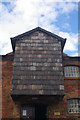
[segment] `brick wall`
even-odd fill
[[[66,114],[67,110],[66,108],[67,108],[66,104],[64,100],[64,98],[60,99],[55,99],[57,100],[53,101],[53,104],[49,105],[48,108],[48,115],[49,119],[52,118],[66,118]]]
[[[14,55],[12,53],[7,55],[6,55],[2,57],[3,62],[2,63],[2,118],[6,118],[4,119],[11,118],[15,118],[19,115],[15,115],[18,113],[15,114],[14,112],[17,110],[15,110],[16,108],[16,106],[12,99],[11,94],[11,81],[12,83],[11,79],[12,81],[13,67],[13,59]]]
[[[64,99],[67,105],[67,100],[73,98],[74,99],[75,98],[79,98],[80,100],[80,77],[72,77],[74,78],[70,77],[65,77],[64,75],[64,82],[65,94]],[[63,66],[67,66],[70,65],[71,67],[71,65],[80,67],[80,58],[76,57],[72,57],[66,56],[64,54],[63,61]],[[75,118],[79,116],[80,116],[80,114],[75,113],[74,115],[74,113],[72,114],[70,113],[69,115],[67,112],[66,116],[68,117],[72,117]]]
[[[16,101],[14,102],[11,96],[11,84],[12,80],[13,68],[13,60],[14,56],[11,52],[11,54],[9,54],[5,56],[3,56],[2,71],[2,115],[4,119],[3,120],[7,119],[8,118],[20,118],[20,109],[21,103],[18,101]],[[54,98],[53,103],[52,103],[48,105],[48,114],[49,120],[52,120],[54,118],[58,120],[59,117],[59,119],[60,120],[60,118],[62,118],[61,120],[76,120],[80,119],[77,117],[80,116],[79,114],[68,114],[67,109],[67,99],[72,98],[80,98],[80,80],[79,78],[75,79],[67,78],[69,79],[64,78],[64,82],[65,96],[63,98],[59,99],[55,99]],[[63,59],[63,63],[64,65],[68,65],[68,62],[70,65],[70,58],[69,60]],[[73,63],[74,64],[78,65],[79,64],[78,62],[74,60]]]
[[[64,87],[65,95],[63,99],[62,100],[58,100],[58,103],[56,99],[56,104],[54,100],[54,104],[50,105],[48,108],[49,112],[48,110],[49,116],[49,118],[60,118],[71,119],[69,120],[74,119],[72,120],[77,119],[78,120],[79,118],[77,117],[80,117],[80,114],[74,113],[76,114],[72,113],[73,114],[70,113],[69,115],[68,111],[67,100],[73,98],[80,98],[80,77],[75,78],[67,77],[64,76]],[[72,65],[74,65],[75,67],[75,65],[80,67],[80,58],[74,57],[69,57],[65,54],[63,54],[63,66]]]
[[[2,56],[0,56],[0,118],[2,118]]]

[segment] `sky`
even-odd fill
[[[80,55],[78,53],[78,32],[78,0],[0,0],[0,55],[4,55],[8,53],[12,52],[11,40],[9,39],[11,38],[28,31],[39,26],[46,30],[50,31],[55,34],[64,38],[68,38],[67,39],[63,52],[69,55],[70,56],[76,56]]]

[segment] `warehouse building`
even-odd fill
[[[16,118],[20,120],[28,119],[29,120],[52,120],[56,119],[69,120],[75,120],[79,118],[80,120],[80,57],[71,57],[63,53],[64,45],[65,47],[66,40],[54,34],[39,27],[36,28],[13,38],[11,38],[11,42],[13,50],[13,52],[2,56],[2,117],[3,119],[7,118],[12,120],[12,119]]]

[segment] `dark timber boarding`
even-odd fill
[[[44,30],[40,28],[35,28],[37,29],[32,30],[32,32],[26,33],[21,35],[14,38],[12,38],[12,42],[13,48],[15,52],[14,61],[14,66],[12,84],[11,91],[11,95],[64,95],[64,84],[63,75],[62,56],[62,50],[64,46],[65,42],[65,39],[63,39],[51,33],[49,33]]]

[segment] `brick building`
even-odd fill
[[[80,74],[79,76],[80,68],[80,57],[71,57],[63,53],[63,51],[66,40],[58,36],[39,27],[36,28],[13,38],[11,38],[12,47],[13,49],[13,53],[10,53],[2,56],[2,117],[3,119],[7,119],[7,118],[12,120],[12,118],[34,120],[43,120],[47,119],[50,120],[59,119],[64,120],[62,119],[69,120],[80,119]]]

